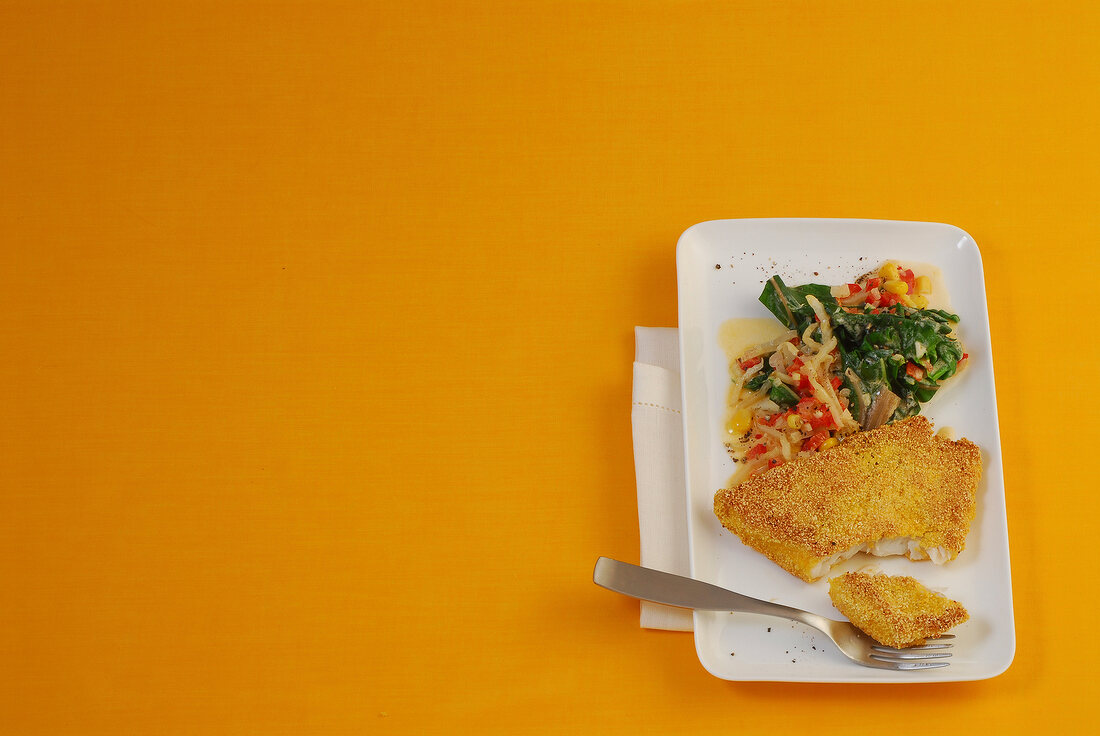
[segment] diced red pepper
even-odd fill
[[[868,278],[867,285],[868,290],[875,289],[881,285],[882,281],[881,279],[876,277]]]
[[[796,388],[799,393],[805,396],[812,396],[813,392],[813,388],[807,373],[802,370],[804,364],[800,357],[796,357],[787,370],[792,376],[796,374],[800,377]]]
[[[831,413],[818,399],[812,397],[808,397],[800,400],[796,408],[799,417],[804,422],[809,423],[812,429],[817,430],[836,426]]]
[[[753,358],[745,360],[738,360],[739,365],[742,370],[746,370],[756,365],[761,364],[762,358],[759,356]]]
[[[835,390],[839,389],[840,385],[841,385],[842,381],[840,377],[835,376],[830,379],[830,383],[833,389]]]
[[[880,305],[882,307],[888,307],[892,306],[898,302],[898,296],[890,292],[881,292]]]
[[[915,285],[915,277],[914,272],[910,269],[899,269],[899,279],[906,283],[908,287],[908,294],[915,294],[916,290]]]
[[[882,297],[882,293],[877,287],[873,287],[868,290],[867,302],[873,305],[877,305],[880,301]]]
[[[958,362],[960,362],[964,361],[968,359],[968,353],[964,353],[961,360]]]
[[[781,464],[780,460],[776,458],[771,458],[768,462],[768,467],[773,468]]]
[[[910,377],[916,380],[921,380],[924,376],[924,369],[909,361],[906,365],[906,374]]]
[[[789,340],[790,343],[796,346],[800,346],[800,337],[796,336]]]
[[[861,287],[857,284],[853,283],[849,283],[847,286],[849,290],[849,297],[861,291]]]
[[[797,376],[799,382],[795,387],[797,391],[802,391],[804,386],[808,384],[808,380],[806,376],[802,371],[804,364],[800,357],[796,357],[787,368],[787,373],[792,376],[792,378]]]
[[[746,459],[751,460],[765,453],[766,451],[766,447],[764,443],[759,443],[752,447],[745,455]]]
[[[813,435],[802,443],[801,449],[812,451],[818,448],[828,439],[829,434],[826,430]]]
[[[820,410],[814,412],[814,416],[810,419],[811,429],[818,430],[828,428],[835,428],[836,425],[831,412],[822,404]],[[821,416],[816,416],[819,412]]]

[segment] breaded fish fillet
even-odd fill
[[[934,435],[927,419],[919,415],[871,431],[855,434],[834,448],[804,459],[797,459],[715,494],[714,511],[721,523],[744,542],[796,576],[811,582],[823,576],[832,566],[863,550],[879,556],[904,554],[912,560],[929,559],[938,564],[954,559],[963,549],[975,511],[976,490],[982,469],[979,448],[967,440],[951,441]]]
[[[905,648],[924,644],[928,638],[936,638],[970,618],[967,611],[960,603],[928,589],[913,577],[860,573],[847,573],[829,580],[829,594],[834,606],[856,626],[881,644],[897,648]]]

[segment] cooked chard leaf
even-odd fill
[[[795,287],[787,287],[777,274],[769,279],[759,299],[778,319],[790,329],[796,330],[801,334],[814,320],[815,314],[813,308],[807,303],[806,296],[811,294],[819,300],[828,312],[837,307],[837,301],[831,294],[830,287],[817,284],[811,284]]]
[[[830,311],[834,332],[838,336],[838,340],[843,343],[858,343],[864,338],[868,331],[872,315],[860,313],[849,313],[838,307]]]
[[[915,415],[920,412],[920,405],[914,393],[907,390],[904,394],[899,394],[899,398],[901,399],[901,403],[895,411],[892,421]]]
[[[772,388],[769,394],[769,398],[781,407],[788,408],[798,403],[799,397],[793,390],[779,380],[776,379],[772,381]]]
[[[767,376],[762,373],[758,373],[746,382],[745,386],[748,390],[753,391],[760,389],[767,380]]]
[[[931,379],[937,381],[954,375],[956,368],[956,364],[941,359],[932,365],[931,369],[925,374]]]
[[[939,309],[926,309],[922,310],[918,310],[923,314],[926,315],[939,322],[945,322],[958,323],[960,320],[959,316]]]
[[[772,355],[762,355],[762,365],[761,370],[756,373],[749,379],[745,383],[745,388],[751,391],[755,391],[760,389],[768,379],[774,370],[769,360]]]

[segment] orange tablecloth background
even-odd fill
[[[1096,435],[1095,259],[1100,228],[1100,17],[1089,3],[751,3],[44,4],[7,2],[0,9],[0,406],[0,584],[0,732],[14,734],[160,734],[559,733],[820,733],[839,724],[905,722],[951,734],[1066,726],[1096,715],[1096,637],[1083,614],[1095,603]],[[639,631],[636,604],[590,584],[597,555],[638,559],[629,419],[632,325],[675,325],[674,242],[698,220],[747,216],[848,216],[952,222],[974,234],[985,256],[1004,446],[1018,639],[1015,665],[995,681],[927,686],[861,687],[722,683],[701,670],[689,635]]]

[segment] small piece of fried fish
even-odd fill
[[[950,629],[968,620],[969,616],[966,610],[960,603],[930,590],[912,577],[849,572],[831,579],[829,594],[834,606],[857,627],[883,645],[898,648],[905,648],[925,644],[927,639],[939,637]]]
[[[794,460],[715,494],[714,511],[721,523],[747,544],[799,578],[811,582],[820,578],[833,566],[863,550],[875,555],[905,555],[912,560],[930,559],[937,564],[953,559],[963,550],[975,512],[976,491],[981,474],[980,448],[965,439],[954,441],[934,436],[929,420],[919,415],[869,431],[852,435],[836,447],[810,457]]]

